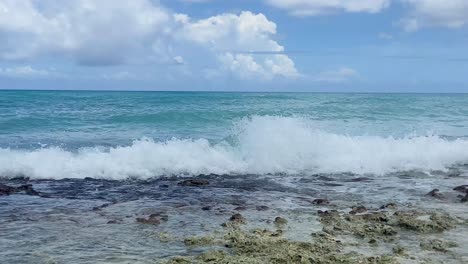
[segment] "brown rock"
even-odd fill
[[[278,225],[284,225],[288,223],[288,221],[284,218],[280,217],[276,217],[274,221],[275,224]]]
[[[232,215],[230,219],[229,220],[234,223],[244,224],[246,221],[246,220],[241,214],[237,213],[233,215]]]
[[[353,209],[348,213],[351,214],[358,214],[363,213],[367,211],[367,208],[363,206],[355,206],[351,208]]]

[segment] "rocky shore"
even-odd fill
[[[5,226],[10,225],[14,231],[30,225],[66,233],[71,223],[78,232],[70,236],[80,236],[80,231],[91,229],[90,238],[105,237],[101,232],[110,232],[114,236],[124,236],[114,242],[119,249],[127,236],[134,243],[145,244],[144,250],[148,252],[155,251],[155,257],[146,256],[136,263],[156,263],[165,264],[188,263],[223,263],[227,264],[248,263],[260,264],[275,263],[468,263],[468,254],[465,244],[468,240],[468,221],[465,213],[468,185],[453,185],[449,187],[430,188],[402,199],[391,199],[391,195],[366,191],[360,197],[349,191],[342,191],[338,188],[375,188],[380,185],[373,179],[363,177],[338,180],[322,177],[309,184],[321,191],[311,191],[300,179],[303,189],[275,185],[274,181],[249,180],[254,177],[238,179],[226,176],[209,175],[198,178],[170,178],[153,181],[139,181],[117,182],[93,179],[53,181],[31,181],[24,179],[5,181],[0,186],[0,196],[8,199],[3,199],[5,214],[0,219]],[[31,197],[31,207],[44,200],[42,210],[30,209],[25,216],[15,213],[24,211],[21,206],[6,210],[22,197]],[[72,211],[77,204],[83,204],[82,209]],[[54,214],[58,208],[67,214]],[[57,260],[46,263],[66,263]],[[63,224],[60,228],[56,226],[57,221]],[[54,206],[58,202],[67,206]]]

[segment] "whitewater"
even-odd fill
[[[307,119],[287,117],[263,116],[253,116],[233,124],[229,141],[225,140],[212,144],[206,139],[172,139],[164,141],[156,141],[150,138],[138,139],[128,146],[105,147],[101,146],[80,148],[75,151],[66,150],[59,147],[48,147],[31,150],[0,149],[0,175],[7,177],[27,176],[32,178],[47,179],[80,178],[92,177],[106,179],[122,180],[128,178],[136,178],[145,179],[164,176],[196,176],[202,174],[294,174],[346,173],[383,175],[400,171],[416,171],[430,172],[436,170],[444,170],[453,165],[468,163],[468,139],[445,139],[435,135],[421,136],[407,136],[399,138],[376,136],[353,136],[342,134],[337,134],[315,129]]]

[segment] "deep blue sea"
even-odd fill
[[[440,170],[456,164],[468,162],[468,94],[336,94],[296,93],[219,93],[197,92],[109,92],[87,91],[0,91],[0,175],[7,176],[21,175],[36,178],[80,178],[89,177],[124,179],[128,177],[147,178],[169,175],[227,174],[284,174],[341,172],[382,174],[402,170]]]

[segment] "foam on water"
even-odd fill
[[[130,177],[147,178],[168,175],[228,174],[307,173],[338,173],[342,172],[384,174],[397,171],[416,170],[426,171],[435,170],[443,170],[452,165],[468,162],[468,140],[464,139],[449,140],[436,136],[411,136],[400,138],[373,136],[349,136],[315,129],[310,120],[290,117],[254,116],[235,123],[230,140],[213,144],[205,139],[172,139],[161,143],[147,138],[134,141],[132,145],[109,148],[82,148],[74,152],[55,147],[27,150],[0,149],[0,175],[8,177],[23,175],[35,178],[49,178],[54,179],[91,177],[113,179],[125,179]]]

